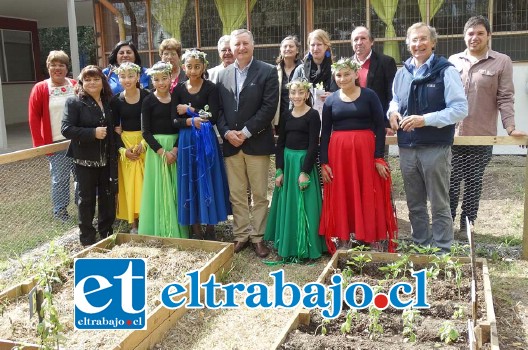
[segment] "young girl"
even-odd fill
[[[397,229],[390,199],[390,172],[383,158],[385,143],[385,119],[380,100],[373,90],[360,87],[358,75],[361,66],[350,58],[343,58],[331,66],[336,82],[340,89],[327,98],[323,107],[321,142],[321,167],[324,184],[324,197],[320,228],[320,233],[325,235],[328,249],[332,254],[337,248],[346,247],[353,232],[356,240],[364,242],[376,250],[383,250],[380,240],[389,240],[389,251],[393,252],[393,241]],[[338,238],[338,247],[333,242],[334,238]]]
[[[312,259],[319,258],[326,249],[323,237],[319,236],[318,231],[321,208],[321,192],[320,183],[315,165],[317,155],[319,135],[321,124],[318,112],[310,107],[310,91],[312,84],[306,81],[294,80],[286,86],[289,90],[289,98],[294,107],[292,111],[285,111],[284,122],[281,126],[277,145],[275,190],[274,191],[264,239],[274,241],[274,245],[281,257],[301,259],[308,258]]]
[[[172,97],[177,108],[173,110],[173,125],[180,129],[177,178],[179,191],[178,196],[178,220],[181,225],[192,225],[193,236],[198,239],[204,238],[200,224],[206,224],[205,239],[211,240],[215,239],[214,225],[221,221],[225,221],[231,213],[231,208],[229,200],[229,193],[223,159],[216,136],[212,126],[217,121],[219,98],[216,85],[203,77],[207,67],[206,53],[193,49],[184,53],[182,60],[188,80],[180,83],[173,89]]]
[[[169,237],[188,238],[188,227],[180,226],[177,221],[177,198],[176,169],[178,129],[172,126],[171,113],[174,105],[169,92],[171,81],[170,76],[172,69],[171,63],[159,62],[147,71],[151,78],[155,91],[144,99],[142,106],[142,128],[143,136],[148,145],[145,161],[145,173],[140,212],[139,233],[144,234]]]
[[[114,120],[119,121],[122,132],[118,141],[119,145],[118,183],[119,189],[118,195],[117,218],[127,221],[132,227],[130,233],[138,233],[137,223],[141,202],[141,194],[143,186],[145,149],[141,129],[141,105],[148,92],[138,87],[141,67],[131,62],[123,62],[115,71],[124,90],[112,98],[111,107],[114,114]]]

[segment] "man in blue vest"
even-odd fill
[[[424,23],[415,23],[408,29],[406,40],[411,57],[404,63],[404,67],[397,72],[393,84],[393,97],[387,113],[392,130],[397,130],[400,162],[412,230],[412,238],[417,245],[438,247],[444,252],[449,252],[453,239],[453,221],[451,215],[449,197],[449,184],[451,168],[451,146],[453,142],[456,123],[460,121],[467,115],[468,105],[459,73],[444,57],[436,56],[433,51],[437,41],[436,29]],[[429,224],[429,215],[426,201],[430,200],[432,225]]]

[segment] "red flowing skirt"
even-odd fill
[[[395,228],[390,226],[395,225],[394,212],[387,213],[392,206],[390,202],[390,179],[384,180],[378,173],[375,167],[375,134],[369,130],[352,130],[350,131],[334,131],[330,138],[328,153],[328,161],[333,173],[333,179],[331,183],[325,183],[323,193],[323,205],[319,231],[320,235],[325,235],[328,249],[331,253],[335,252],[335,246],[330,238],[335,237],[348,241],[351,233],[355,234],[355,239],[369,243],[392,238]],[[394,221],[390,222],[390,216]]]

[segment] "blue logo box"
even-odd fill
[[[86,329],[111,329],[140,330],[146,329],[146,260],[137,258],[125,258],[121,259],[115,258],[102,259],[88,258],[75,259],[74,268],[74,278],[75,282],[74,293],[74,321],[75,329],[81,330]]]

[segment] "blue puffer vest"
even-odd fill
[[[399,99],[399,112],[403,118],[410,115],[420,115],[445,109],[446,105],[444,97],[444,72],[446,68],[453,65],[448,60],[443,57],[435,56],[431,62],[428,73],[424,76],[415,79],[412,73],[412,69],[410,64],[412,57],[404,63],[404,67],[397,72],[394,82],[395,92]],[[418,128],[410,132],[406,132],[400,129],[397,133],[399,146],[406,148],[428,145],[452,145],[454,139],[455,125],[453,124],[440,128],[429,126]]]

